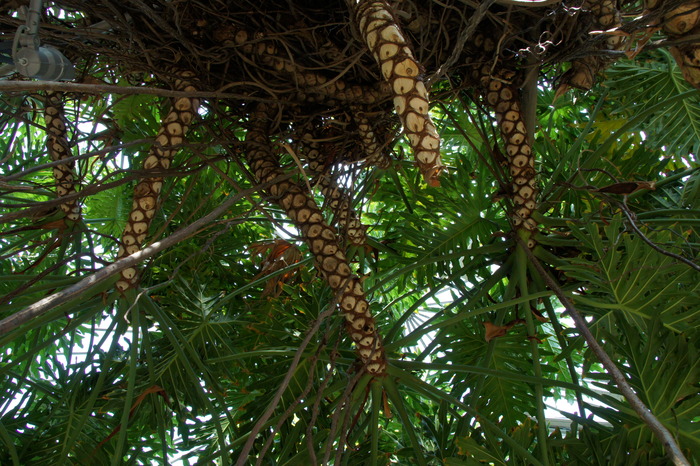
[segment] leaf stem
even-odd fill
[[[329,306],[316,320],[307,333],[296,352],[284,379],[273,397],[266,410],[253,427],[243,447],[236,463],[236,466],[241,466],[245,464],[248,458],[248,455],[254,444],[256,438],[258,434],[272,415],[277,407],[295,372],[307,347],[325,319],[334,313],[337,304],[333,301]]]
[[[585,321],[562,289],[549,275],[538,260],[527,247],[521,239],[516,237],[516,239],[549,288],[554,292],[573,320],[577,328],[616,384],[625,398],[633,409],[648,426],[664,446],[673,463],[677,465],[690,466],[673,436],[636,394],[627,381],[624,375],[598,342],[588,328]]]
[[[96,285],[109,279],[116,273],[133,266],[169,247],[173,246],[206,228],[212,225],[217,218],[224,213],[233,205],[242,200],[246,196],[265,188],[279,180],[288,178],[292,175],[286,175],[234,195],[222,203],[208,214],[175,232],[162,240],[154,243],[138,252],[117,261],[100,269],[84,278],[75,284],[48,296],[5,318],[0,321],[0,336],[5,334],[30,321],[46,313],[50,310],[77,297]]]
[[[699,272],[700,272],[700,266],[692,261],[672,252],[666,250],[651,241],[637,226],[632,213],[627,205],[625,196],[621,204],[623,212],[628,220],[630,226],[639,236],[642,240],[655,250],[661,254],[668,256],[684,263]]]
[[[549,466],[549,459],[546,420],[544,409],[544,391],[541,383],[535,383],[535,392],[537,415],[537,439],[543,465]],[[541,360],[540,360],[537,335],[537,330],[533,321],[531,309],[531,301],[526,301],[519,306],[525,316],[527,333],[530,344],[532,357],[533,373],[538,379],[542,378]],[[527,277],[527,263],[522,244],[520,244],[516,253],[516,263],[515,270],[518,276],[518,286],[522,296],[529,296]]]

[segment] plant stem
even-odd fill
[[[546,419],[544,411],[544,391],[541,382],[534,385],[535,393],[537,413],[537,438],[543,465],[548,466],[549,460]],[[542,379],[541,359],[540,361],[537,335],[537,331],[534,323],[530,306],[531,302],[524,302],[520,306],[526,321],[527,333],[531,349],[533,369],[534,374],[538,379]],[[518,286],[522,296],[529,296],[527,278],[527,266],[526,257],[523,250],[525,248],[521,243],[516,252],[516,263],[515,268],[518,278]]]
[[[674,437],[635,393],[623,374],[595,338],[588,328],[585,321],[561,288],[549,275],[538,260],[527,247],[521,239],[516,237],[516,239],[549,288],[554,292],[573,320],[577,328],[599,360],[608,372],[622,394],[633,409],[648,426],[664,446],[673,463],[676,465],[691,466],[683,454]]]
[[[246,196],[265,188],[281,179],[287,179],[292,175],[285,175],[253,188],[239,193],[229,198],[208,214],[188,225],[182,228],[160,241],[156,242],[136,253],[119,260],[89,275],[73,285],[42,299],[11,315],[0,321],[0,336],[9,332],[58,306],[67,302],[85,292],[96,285],[107,280],[116,273],[133,266],[169,247],[173,246],[211,226],[218,217],[223,214],[233,205],[242,200]]]
[[[659,253],[670,257],[682,262],[694,269],[700,272],[700,265],[696,264],[688,259],[679,255],[662,248],[650,240],[639,228],[636,224],[632,214],[629,209],[626,202],[626,196],[621,204],[625,215],[628,220],[630,226],[639,236],[642,240]]]

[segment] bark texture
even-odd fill
[[[58,92],[47,92],[44,101],[44,115],[47,133],[47,145],[48,151],[53,161],[60,161],[72,157],[72,153],[67,133],[67,120],[65,116],[63,101],[63,94]],[[75,166],[74,162],[66,162],[53,167],[53,173],[56,184],[56,192],[60,198],[76,192],[75,185],[76,181]],[[74,221],[80,220],[81,214],[81,209],[76,199],[60,204],[61,209],[65,214],[67,219]]]
[[[362,363],[366,365],[368,372],[374,375],[383,375],[386,370],[386,360],[382,342],[375,329],[375,321],[369,310],[369,305],[359,278],[353,275],[334,228],[325,221],[321,210],[311,195],[296,183],[290,180],[275,182],[269,189],[269,194],[282,207],[301,233],[315,258],[315,264],[318,270],[338,296],[338,304],[345,318],[347,331],[355,344]],[[250,116],[250,126],[246,134],[246,158],[257,182],[264,183],[270,182],[284,175],[274,154],[270,140],[270,118],[266,104],[260,104]]]
[[[140,251],[146,238],[159,201],[163,183],[162,173],[170,167],[174,155],[178,150],[178,146],[182,144],[190,124],[196,113],[199,106],[199,99],[182,97],[174,100],[171,110],[163,120],[154,144],[151,148],[143,164],[143,171],[155,173],[140,180],[134,190],[131,210],[122,236],[117,258],[117,260]],[[137,268],[131,267],[120,271],[120,278],[116,284],[118,290],[122,292],[137,286],[139,278]],[[180,72],[175,83],[175,90],[193,93],[196,89],[191,82],[195,74],[191,72]]]

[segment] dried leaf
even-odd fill
[[[390,406],[388,400],[387,394],[385,390],[383,390],[382,393],[382,397],[384,412],[386,418],[389,419],[393,418],[393,414],[391,411]]]
[[[485,339],[488,343],[493,339],[505,335],[508,329],[504,326],[497,326],[489,322],[483,322],[486,332]]]
[[[301,260],[301,253],[297,247],[285,240],[281,239],[270,241],[253,243],[250,247],[253,257],[260,255],[267,254],[267,256],[263,259],[261,271],[254,279],[271,274],[288,266],[297,263]],[[279,296],[282,291],[284,284],[292,278],[295,273],[291,272],[282,275],[270,278],[266,283],[261,297],[271,296],[275,297]]]
[[[488,342],[495,338],[503,336],[507,333],[508,330],[517,324],[523,324],[526,322],[522,319],[515,319],[502,326],[498,326],[490,322],[483,322],[486,331],[485,340]]]
[[[612,184],[604,187],[593,190],[596,192],[617,194],[626,195],[631,194],[642,189],[655,190],[655,182],[637,181],[639,182],[624,182]]]
[[[550,321],[545,317],[543,315],[539,310],[533,307],[531,307],[531,311],[532,313],[538,321],[542,323],[546,323]]]

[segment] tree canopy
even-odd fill
[[[496,464],[697,464],[700,460],[700,163],[700,2],[672,0],[394,0],[208,0],[52,1],[39,10],[38,44],[32,40],[29,1],[1,1],[0,135],[0,463],[5,464]],[[24,57],[58,52],[74,67],[74,79],[46,82],[47,76],[73,78],[70,68],[30,70]]]

